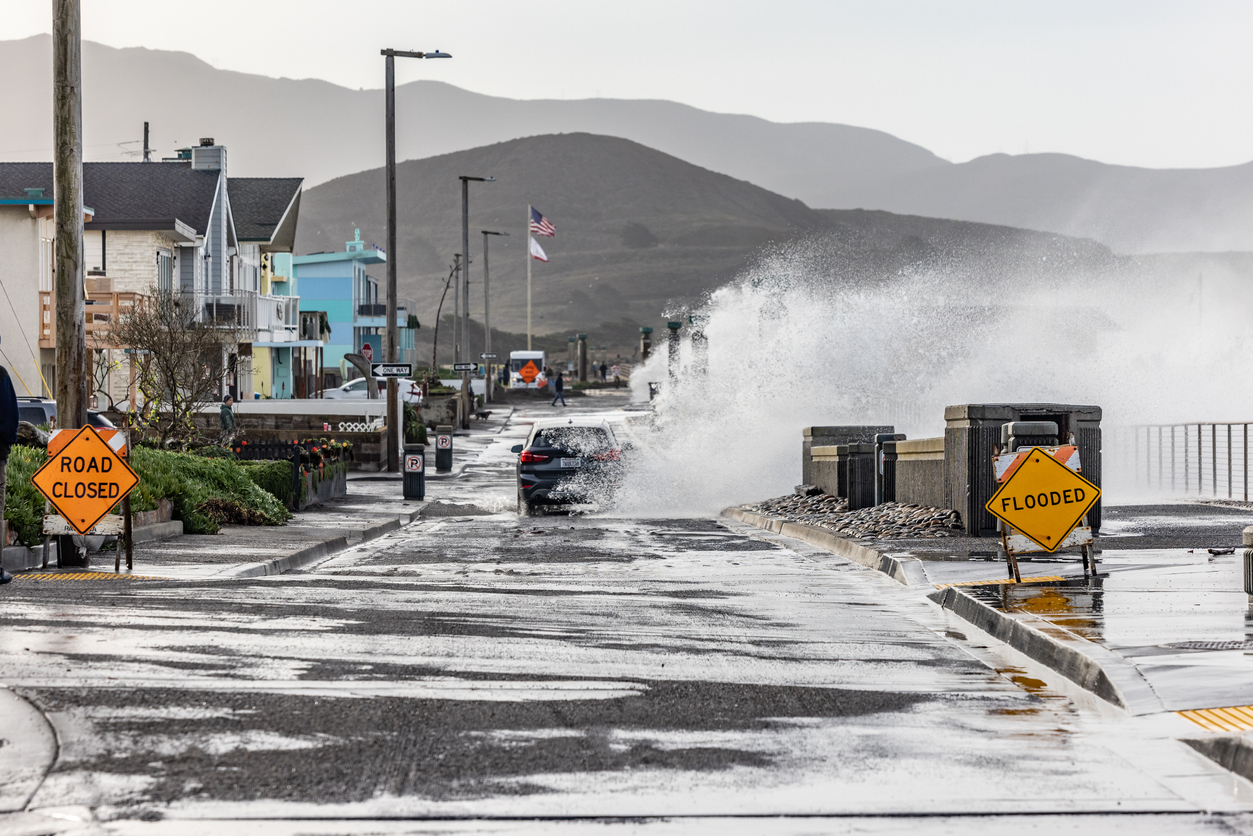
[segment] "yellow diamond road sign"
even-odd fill
[[[988,511],[1048,551],[1055,551],[1065,538],[1080,522],[1101,494],[1099,488],[1044,451],[1037,450],[1030,453],[1017,469],[985,505]]]
[[[126,462],[100,436],[93,427],[88,426],[81,429],[32,476],[32,483],[77,532],[85,535],[139,482],[139,478]]]

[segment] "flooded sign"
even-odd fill
[[[1066,539],[1100,497],[1100,489],[1046,449],[1032,448],[1018,451],[1012,464],[999,489],[985,505],[989,512],[1049,553],[1063,546]]]
[[[57,449],[50,445],[48,460],[32,476],[32,483],[47,499],[72,528],[80,534],[86,534],[124,497],[138,484],[139,478],[127,463],[93,427],[87,426],[75,432],[71,438]]]

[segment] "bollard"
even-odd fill
[[[641,363],[646,362],[649,358],[651,354],[652,344],[652,340],[651,336],[653,331],[651,327],[642,326],[640,329],[640,343],[639,350]]]
[[[406,443],[404,447],[403,468],[403,499],[408,500],[423,500],[425,496],[425,445],[412,443]]]
[[[666,326],[669,330],[668,345],[668,363],[669,377],[672,382],[677,381],[679,376],[680,350],[680,337],[679,333],[682,323],[678,321],[668,321]]]
[[[1242,533],[1242,537],[1243,543],[1246,547],[1243,553],[1244,579],[1244,589],[1249,598],[1250,604],[1253,604],[1253,548],[1248,548],[1253,546],[1253,526],[1245,528]]]
[[[876,446],[871,443],[855,443],[847,445],[837,445],[842,450],[847,450],[845,463],[846,477],[844,481],[848,500],[848,510],[852,511],[873,506],[875,502],[876,475],[875,460]]]
[[[441,425],[436,427],[436,446],[435,463],[437,472],[450,472],[453,465],[453,427],[449,425]]]
[[[585,383],[588,381],[588,353],[587,334],[578,334],[576,346],[576,369],[578,382]]]
[[[905,440],[905,435],[901,433],[878,433],[874,435],[875,457],[875,505],[895,501],[895,464],[896,458],[895,441]]]

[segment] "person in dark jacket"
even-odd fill
[[[8,525],[4,518],[5,506],[7,460],[12,446],[16,441],[19,420],[16,396],[8,371],[4,366],[0,366],[0,549],[7,545]],[[0,567],[0,584],[6,584],[12,580],[12,576]]]
[[[555,394],[551,405],[556,406],[557,400],[560,399],[563,407],[567,406],[563,396],[564,387],[564,375],[560,373],[557,373],[554,378]]]
[[[228,444],[236,434],[236,426],[235,419],[232,408],[233,398],[229,393],[223,400],[220,410],[220,420],[224,443]]]

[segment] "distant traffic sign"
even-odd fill
[[[493,360],[498,358],[498,354],[494,353],[480,353],[480,359],[489,360]]]
[[[455,363],[453,367],[455,372],[470,372],[472,373],[477,372],[478,364],[474,363]]]
[[[540,375],[540,370],[533,360],[528,360],[519,371],[519,375],[527,385],[531,384]]]
[[[93,427],[87,426],[79,430],[34,473],[31,482],[78,533],[86,534],[124,497],[139,483],[139,477]]]
[[[390,377],[403,378],[410,377],[412,373],[412,364],[408,363],[373,363],[371,366],[371,372],[374,377]]]
[[[1025,451],[1020,450],[1017,465],[985,506],[987,510],[1048,552],[1055,552],[1101,496],[1100,489],[1059,460],[1046,449],[1031,448]]]

